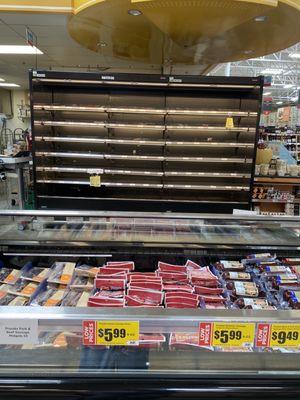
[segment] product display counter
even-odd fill
[[[25,211],[1,211],[0,243],[2,252],[0,274],[0,281],[5,282],[5,289],[0,284],[0,303],[5,298],[9,304],[24,296],[23,306],[0,306],[0,396],[5,399],[38,398],[53,399],[129,399],[138,397],[148,399],[190,398],[213,399],[237,398],[242,399],[299,398],[300,347],[299,340],[300,311],[291,291],[281,284],[286,278],[297,292],[299,277],[300,219],[278,218],[219,215],[138,214],[101,212]],[[83,304],[69,295],[78,284],[86,286],[81,293],[83,297],[88,293],[87,307],[79,307]],[[137,294],[138,285],[146,285],[143,292],[151,295],[143,305],[133,306],[133,300],[142,303],[143,293]],[[26,281],[32,290],[16,285],[11,279]],[[50,301],[42,295],[51,288],[55,292]],[[123,295],[117,296],[116,289],[120,282],[124,284]],[[269,275],[270,269],[280,271],[281,280],[273,279],[277,274]],[[244,303],[241,307],[238,289],[245,291]],[[108,297],[114,293],[120,300],[105,300],[104,291]],[[154,295],[160,290],[162,295],[154,307]],[[180,309],[174,299],[179,297],[186,307]],[[265,329],[270,329],[268,342],[264,342]],[[60,290],[66,291],[59,302],[56,298]],[[102,276],[108,271],[115,277],[107,279]],[[124,345],[122,334],[132,338]],[[94,271],[94,278],[81,274]],[[258,290],[257,295],[250,293],[254,286]],[[111,306],[118,301],[122,303],[121,307]],[[6,267],[15,271],[4,274]],[[191,306],[193,298],[197,298],[195,306]],[[13,291],[19,291],[13,300]],[[1,291],[8,290],[5,296]],[[237,279],[241,282],[232,284]]]

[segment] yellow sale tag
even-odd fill
[[[139,344],[139,321],[96,321],[96,345],[116,346],[137,345]]]
[[[90,176],[90,186],[93,187],[100,187],[101,185],[101,179],[100,175],[92,175],[94,176]]]
[[[251,346],[254,344],[255,332],[255,324],[251,323],[213,323],[212,342],[212,346],[229,347],[234,347]]]
[[[234,127],[234,121],[232,117],[228,117],[226,120],[226,129],[233,129]]]
[[[271,325],[270,343],[270,347],[296,347],[300,346],[300,324],[279,324],[276,323]]]

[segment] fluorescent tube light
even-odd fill
[[[268,92],[264,93],[264,96],[268,96],[271,95],[271,92]]]
[[[0,78],[0,82],[4,82],[6,81],[2,78]]]
[[[20,87],[20,85],[12,83],[0,82],[0,87]]]
[[[284,103],[281,101],[276,102],[277,105],[282,105]]]
[[[300,58],[300,53],[293,53],[288,55],[290,56],[288,57],[295,58]]]
[[[29,54],[28,55],[32,54],[37,55],[35,54],[39,55],[43,54],[43,52],[34,46],[24,45],[0,45],[0,54],[4,54],[23,55]]]
[[[278,75],[282,73],[283,71],[282,69],[272,68],[267,68],[261,71],[262,75],[263,74]]]

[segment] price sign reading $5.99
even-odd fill
[[[248,345],[253,345],[254,341],[255,333],[255,325],[250,323],[214,323],[213,333],[212,338],[212,346],[218,346],[222,347],[229,346],[238,347]]]
[[[300,346],[300,324],[271,324],[270,343],[270,347],[296,347]]]
[[[83,344],[88,345],[120,346],[133,345],[139,345],[139,321],[83,321]]]

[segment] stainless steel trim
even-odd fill
[[[96,138],[72,137],[58,137],[40,136],[36,136],[34,141],[45,142],[52,142],[75,143],[94,143],[105,144],[128,145],[135,145],[140,146],[144,145],[149,146],[159,146],[182,147],[195,147],[193,146],[202,147],[226,147],[230,148],[234,147],[247,148],[253,148],[255,143],[240,143],[236,142],[232,143],[226,142],[207,142],[187,141],[189,142],[181,141],[164,141],[154,140],[132,139],[118,139]]]
[[[60,127],[65,126],[70,126],[90,128],[99,127],[97,128],[126,129],[136,129],[169,130],[190,130],[194,131],[215,132],[248,132],[255,133],[257,128],[247,127],[237,127],[229,129],[223,126],[210,126],[188,125],[173,125],[165,124],[167,125],[147,124],[127,124],[123,123],[103,122],[93,122],[71,121],[41,121],[35,120],[33,125],[42,126],[56,126]]]
[[[39,157],[43,156],[48,157],[75,158],[89,158],[107,160],[120,160],[141,161],[146,160],[150,161],[154,161],[185,162],[201,162],[224,163],[239,163],[248,164],[252,163],[252,159],[240,158],[234,157],[230,158],[222,157],[224,158],[202,157],[175,157],[153,156],[119,155],[108,154],[94,153],[86,153],[64,152],[36,152],[36,156]]]
[[[101,106],[91,106],[75,105],[71,106],[65,105],[58,105],[36,104],[34,106],[34,110],[41,111],[64,111],[87,112],[114,113],[140,113],[144,114],[171,115],[178,115],[201,116],[244,117],[257,117],[257,112],[243,111],[217,110],[204,110],[182,109],[167,109],[169,108],[161,109],[148,108],[132,107],[123,107]]]
[[[48,217],[52,216],[57,217],[95,217],[104,218],[108,217],[115,218],[154,218],[161,219],[196,219],[205,220],[228,221],[235,220],[261,222],[271,222],[275,225],[285,221],[295,223],[300,228],[300,217],[294,216],[276,216],[276,220],[274,220],[274,216],[254,215],[242,215],[220,214],[190,213],[172,213],[168,212],[162,213],[135,212],[111,211],[97,211],[75,210],[0,210],[0,216],[17,216]],[[53,198],[62,198],[57,196],[53,196]],[[300,237],[299,239],[299,250],[300,248]],[[48,196],[38,196],[41,197],[50,197]]]
[[[137,183],[133,183],[109,182],[101,182],[101,186],[110,187],[125,187],[144,188],[167,189],[195,190],[215,190],[213,191],[221,190],[244,191],[249,191],[249,187],[245,186],[241,186],[209,185],[190,185],[168,184],[159,184]],[[47,184],[60,184],[77,185],[81,185],[90,186],[90,181],[74,180],[68,180],[42,179],[38,179],[36,183]]]

